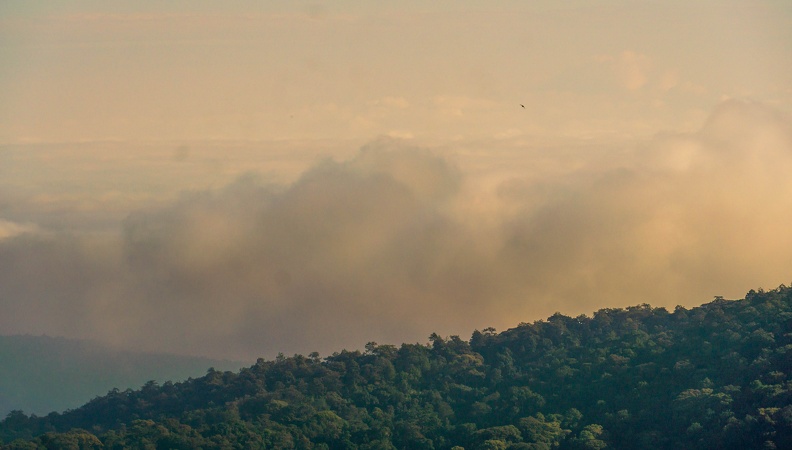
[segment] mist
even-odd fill
[[[468,337],[473,330],[493,326],[500,330],[547,317],[557,311],[572,316],[606,308],[648,303],[654,306],[698,305],[718,295],[736,299],[751,289],[789,283],[792,272],[792,176],[792,124],[784,114],[758,103],[728,101],[718,106],[696,133],[660,134],[640,143],[611,142],[592,152],[591,146],[571,144],[565,148],[516,145],[518,167],[494,153],[484,169],[451,145],[421,148],[410,141],[380,137],[346,158],[322,158],[291,181],[281,182],[251,171],[222,186],[187,190],[168,202],[151,202],[131,212],[113,230],[53,229],[26,222],[0,221],[0,334],[29,333],[95,339],[127,348],[241,359],[317,351],[324,355],[346,348],[362,348],[365,343],[425,342],[430,333]],[[479,142],[475,151],[486,155],[488,142]]]

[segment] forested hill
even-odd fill
[[[147,384],[137,391],[112,391],[73,411],[36,418],[13,412],[0,425],[6,449],[30,448],[319,449],[552,449],[649,448],[792,449],[792,288],[783,286],[768,292],[749,292],[743,301],[717,300],[693,309],[676,308],[673,312],[645,305],[596,311],[592,317],[568,317],[560,314],[498,334],[493,330],[475,331],[470,340],[432,335],[429,344],[367,345],[364,352],[344,351],[322,359],[317,354],[262,360],[238,373],[209,370],[205,376],[180,383]]]

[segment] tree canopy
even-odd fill
[[[518,449],[693,448],[713,449],[792,448],[792,288],[782,286],[770,291],[750,291],[742,301],[717,300],[693,309],[678,307],[672,312],[644,304],[633,307],[602,309],[589,316],[570,317],[560,314],[497,334],[492,328],[474,332],[469,340],[432,334],[426,344],[381,345],[371,341],[363,351],[340,351],[322,359],[317,353],[263,360],[238,372],[208,370],[205,376],[178,383],[148,383],[137,390],[113,390],[77,409],[39,417],[14,410],[0,424],[1,449],[125,449]]]

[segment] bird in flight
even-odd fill
[[[525,109],[525,106],[522,104],[519,105],[524,109]]]

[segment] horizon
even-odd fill
[[[95,341],[125,349],[240,360],[361,348],[367,343],[424,342],[429,334],[464,335],[489,326],[503,330],[561,313],[570,316],[647,303],[654,307],[697,306],[715,297],[740,298],[749,290],[779,286],[792,280],[792,238],[787,229],[792,220],[792,8],[779,2],[604,2],[596,6],[585,3],[454,2],[375,5],[353,1],[300,3],[235,1],[224,5],[82,0],[62,5],[0,4],[0,325],[0,334],[42,334]]]

